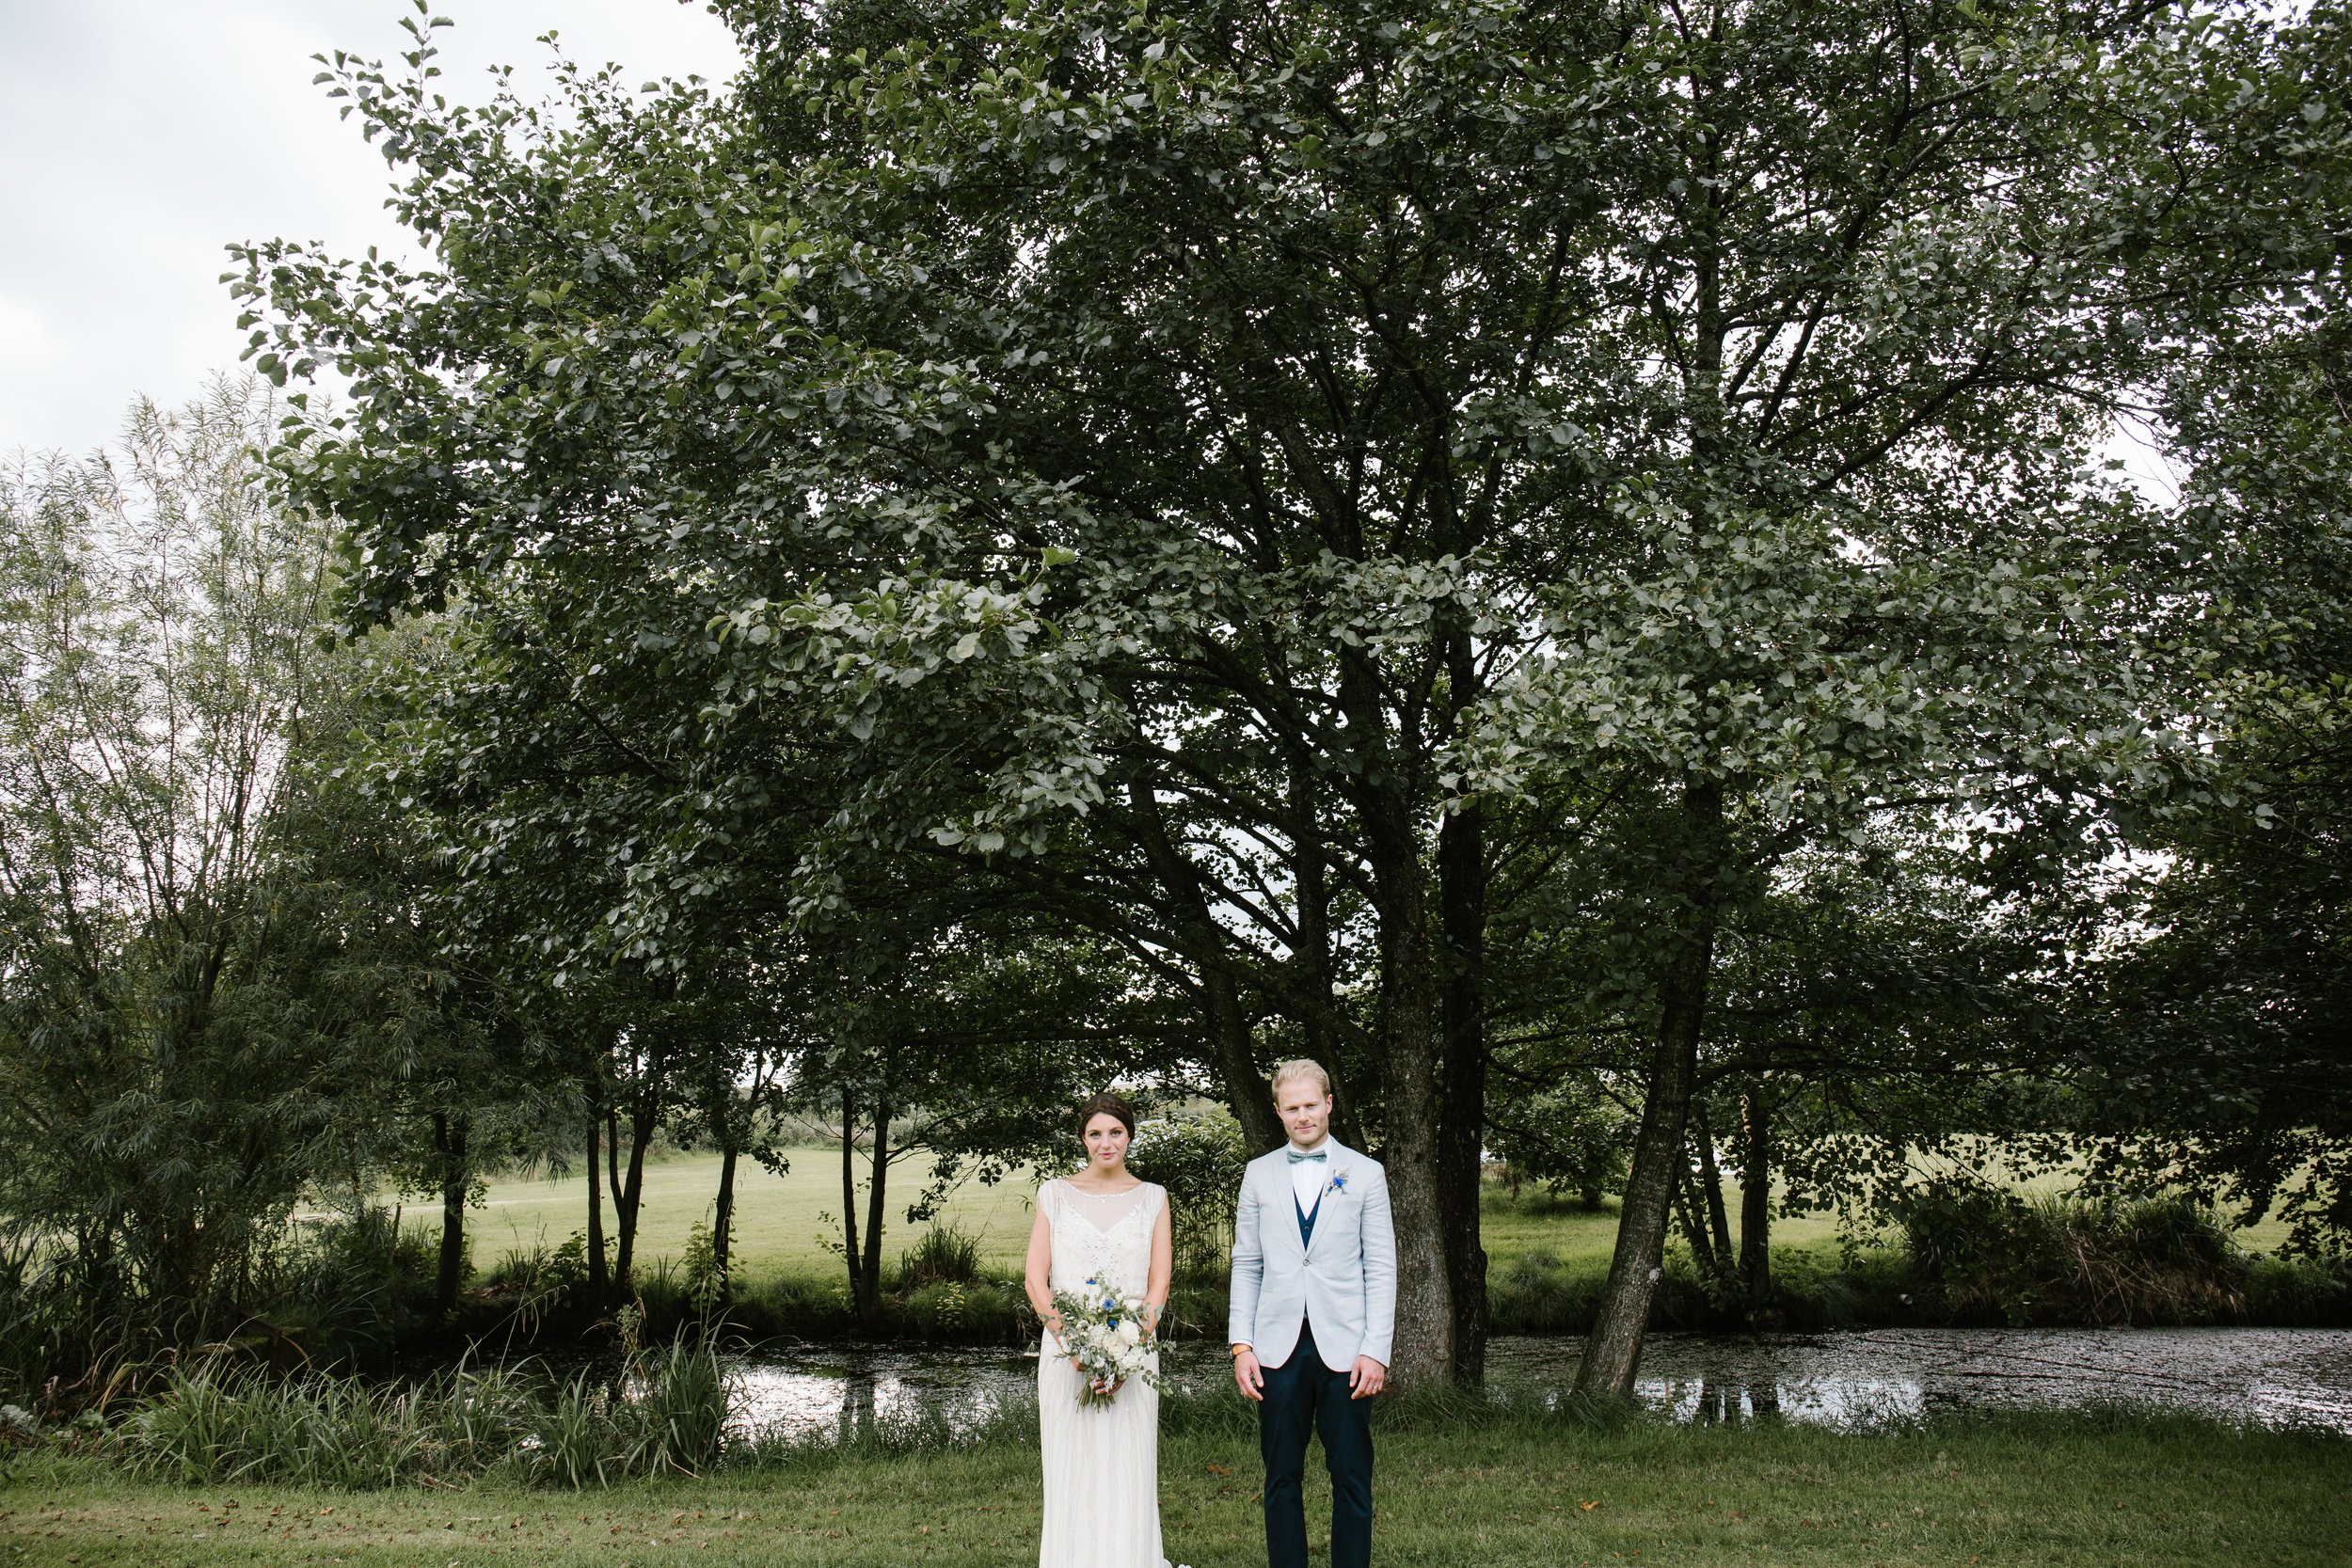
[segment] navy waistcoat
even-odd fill
[[[1294,1206],[1298,1217],[1303,1247],[1311,1246],[1316,1219],[1319,1214],[1321,1196],[1319,1192],[1315,1208],[1311,1211],[1300,1207],[1294,1192]]]

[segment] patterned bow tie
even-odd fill
[[[1327,1150],[1318,1149],[1311,1151],[1304,1151],[1292,1148],[1286,1151],[1289,1163],[1295,1164],[1307,1161],[1322,1162],[1327,1160]]]

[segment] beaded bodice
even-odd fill
[[[1055,1292],[1082,1291],[1090,1276],[1121,1296],[1143,1294],[1149,1284],[1152,1239],[1158,1212],[1166,1197],[1165,1189],[1148,1182],[1123,1192],[1103,1195],[1089,1194],[1058,1178],[1041,1186],[1038,1201],[1052,1228],[1052,1261],[1048,1283]]]

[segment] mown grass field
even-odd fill
[[[821,1240],[838,1234],[841,1191],[837,1148],[791,1149],[789,1173],[780,1179],[747,1161],[738,1166],[737,1257],[751,1276],[829,1277],[839,1266]],[[1597,1213],[1528,1186],[1515,1203],[1504,1188],[1490,1185],[1486,1194],[1482,1235],[1497,1272],[1526,1251],[1546,1248],[1566,1263],[1604,1263],[1615,1243],[1616,1211],[1613,1201]],[[586,1223],[585,1180],[576,1177],[565,1180],[511,1180],[491,1183],[485,1205],[469,1215],[475,1267],[487,1271],[507,1249],[557,1244]],[[682,1254],[691,1227],[712,1213],[720,1165],[717,1155],[687,1154],[648,1165],[637,1255],[648,1264]],[[950,1198],[944,1219],[979,1241],[984,1268],[1000,1275],[1018,1274],[1031,1224],[1034,1178],[1024,1177],[988,1187],[966,1181]],[[885,1243],[891,1258],[917,1233],[904,1223],[904,1210],[929,1178],[928,1163],[911,1163],[893,1172]],[[1776,1246],[1833,1248],[1837,1227],[1832,1215],[1774,1219]],[[2238,1234],[2248,1247],[2265,1250],[2283,1238],[2283,1227],[2273,1222]],[[1730,1186],[1725,1200],[1736,1212],[1740,1189]],[[2055,1178],[2034,1185],[2055,1188]]]
[[[1382,1431],[1375,1484],[1377,1562],[1461,1568],[1766,1564],[1831,1568],[2273,1564],[2307,1568],[2352,1562],[2352,1446],[2230,1431],[2188,1420],[2047,1417],[1940,1427],[1902,1436],[1846,1435],[1801,1427],[1671,1429],[1650,1424],[1602,1433],[1529,1422]],[[403,1568],[501,1562],[564,1568],[634,1568],[691,1562],[794,1565],[1009,1565],[1034,1561],[1040,1501],[1034,1448],[1010,1439],[985,1448],[861,1456],[578,1493],[500,1486],[351,1494],[243,1486],[197,1489],[134,1480],[94,1460],[22,1459],[0,1487],[0,1551],[12,1563],[90,1565],[361,1564]],[[1197,1568],[1262,1564],[1254,1446],[1239,1425],[1164,1442],[1162,1508],[1170,1561]],[[1310,1491],[1311,1534],[1328,1500]]]
[[[790,1149],[788,1172],[780,1179],[750,1161],[739,1162],[734,1244],[741,1267],[751,1275],[831,1276],[841,1265],[821,1245],[827,1236],[838,1240],[842,1197],[838,1148]],[[491,1182],[483,1206],[469,1212],[471,1259],[486,1271],[509,1249],[557,1245],[586,1224],[586,1180],[578,1176],[559,1181],[529,1178]],[[637,1256],[647,1264],[682,1255],[691,1227],[712,1217],[721,1166],[719,1156],[698,1152],[647,1164]],[[1032,1221],[1033,1182],[1013,1179],[992,1188],[967,1181],[956,1192],[946,1218],[980,1242],[984,1265],[995,1272],[1018,1272]],[[884,1242],[892,1258],[919,1232],[903,1222],[907,1204],[918,1196],[930,1172],[928,1161],[911,1161],[892,1172]],[[605,1226],[610,1238],[612,1222],[608,1196]],[[866,1195],[861,1189],[859,1221],[864,1226]]]
[[[837,1149],[792,1149],[788,1173],[780,1179],[747,1162],[739,1164],[736,1252],[743,1269],[754,1276],[830,1276],[839,1265],[821,1242],[837,1235],[841,1196]],[[1484,1221],[1485,1243],[1497,1267],[1530,1249],[1546,1248],[1565,1261],[1607,1258],[1615,1242],[1616,1212],[1613,1200],[1597,1212],[1528,1187],[1515,1203],[1505,1189],[1493,1186],[1486,1194]],[[483,1205],[469,1212],[471,1256],[477,1269],[489,1270],[508,1250],[557,1244],[585,1225],[586,1198],[583,1178],[558,1180],[529,1178],[492,1182]],[[721,1164],[716,1155],[688,1154],[647,1165],[638,1256],[648,1264],[682,1254],[691,1226],[710,1219]],[[942,1219],[978,1240],[984,1268],[1006,1275],[1019,1272],[1030,1228],[1035,1178],[1024,1176],[989,1188],[968,1181],[955,1191]],[[892,1258],[919,1232],[904,1223],[904,1210],[929,1177],[927,1164],[893,1172],[885,1241]],[[1832,1245],[1836,1227],[1827,1216],[1775,1221],[1775,1243],[1789,1245]],[[409,1224],[422,1224],[430,1217],[411,1209]]]

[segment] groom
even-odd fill
[[[1244,1395],[1260,1402],[1265,1527],[1270,1568],[1308,1568],[1309,1555],[1301,1492],[1308,1437],[1319,1432],[1333,1486],[1330,1568],[1363,1568],[1370,1560],[1372,1447],[1366,1401],[1382,1390],[1394,1330],[1396,1263],[1389,1196],[1381,1165],[1327,1136],[1333,1103],[1328,1074],[1313,1061],[1295,1060],[1277,1066],[1272,1089],[1290,1144],[1249,1164],[1239,1194],[1232,1251],[1230,1328],[1235,1379]]]

